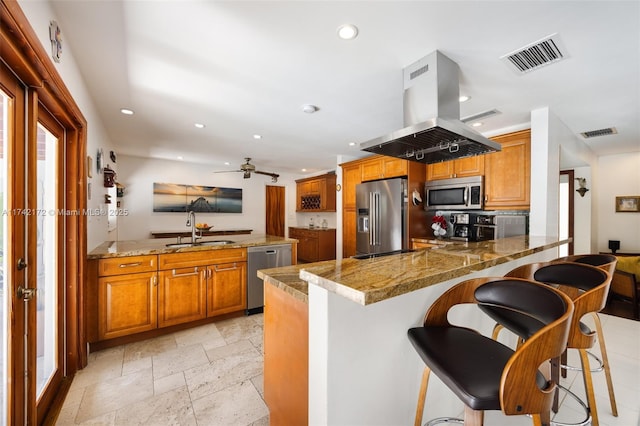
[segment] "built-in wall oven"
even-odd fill
[[[430,211],[437,210],[482,210],[483,206],[484,191],[483,184],[483,176],[474,176],[476,177],[446,179],[427,182],[425,186],[425,200],[424,205],[426,210]]]

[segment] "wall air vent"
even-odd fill
[[[586,138],[590,138],[609,135],[616,134],[618,133],[616,128],[614,127],[610,127],[612,128],[606,128],[597,130],[582,132],[581,134],[586,140]]]
[[[563,45],[557,33],[555,33],[546,37],[500,57],[505,63],[509,64],[511,68],[519,74],[524,74],[540,68],[560,61],[568,57]]]
[[[495,115],[501,114],[501,112],[495,109],[491,109],[480,113],[468,116],[461,118],[461,121],[465,123],[475,122]]]

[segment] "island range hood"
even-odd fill
[[[459,93],[459,66],[439,51],[435,51],[404,69],[404,128],[360,144],[361,149],[365,151],[419,162],[427,164],[483,154],[502,150],[499,144],[481,135],[460,120]]]

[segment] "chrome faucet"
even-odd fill
[[[196,225],[196,221],[195,214],[193,211],[189,211],[187,220],[186,225],[191,227],[191,243],[195,243],[197,240],[201,238],[201,236],[197,236]]]

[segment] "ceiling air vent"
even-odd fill
[[[546,37],[500,57],[501,60],[511,65],[510,67],[520,74],[524,74],[553,63],[559,62],[567,57],[564,47],[557,33],[555,33]]]
[[[468,116],[461,118],[461,121],[465,123],[475,122],[501,113],[501,112],[495,109],[491,109],[480,113]]]
[[[609,135],[616,134],[618,133],[616,128],[612,127],[613,128],[606,128],[597,130],[582,132],[581,135],[585,138],[590,138]]]

